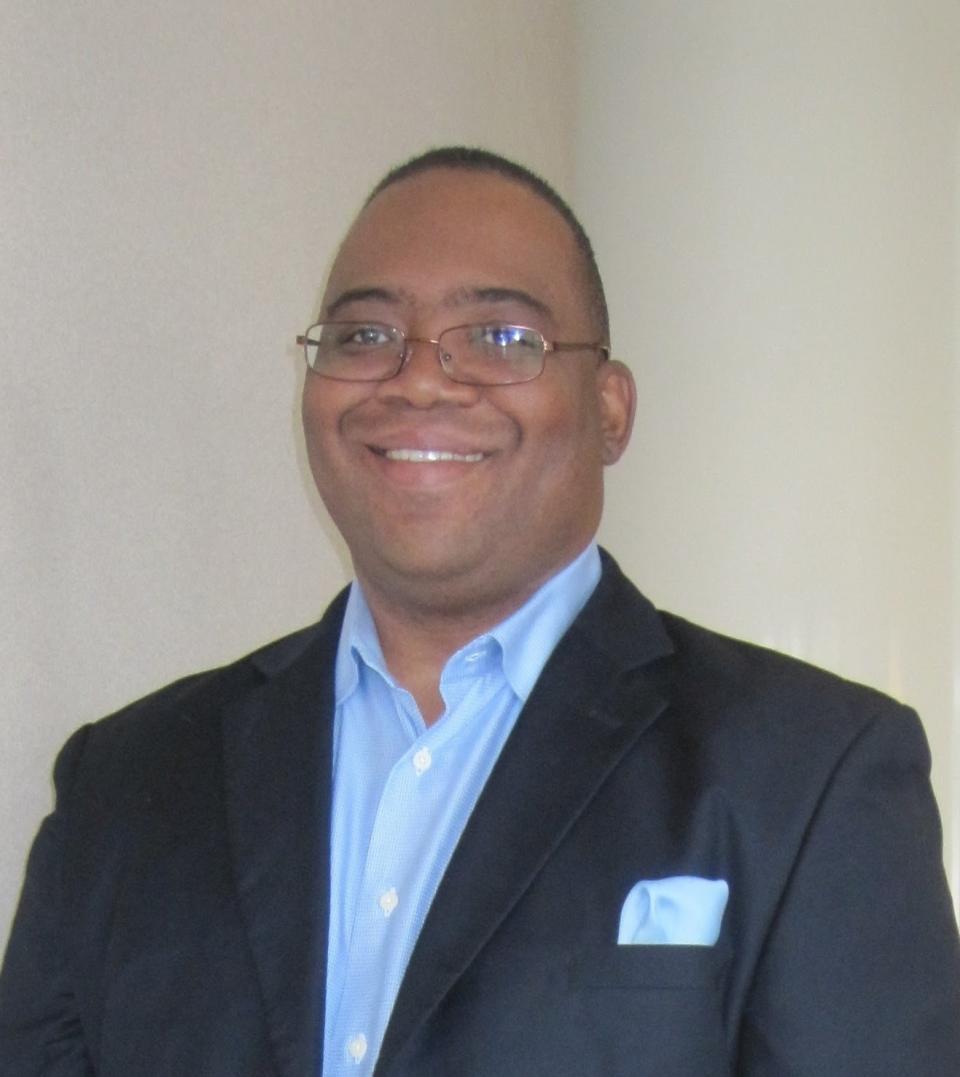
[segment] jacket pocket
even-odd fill
[[[729,960],[727,952],[719,947],[680,945],[626,945],[605,947],[574,954],[569,966],[570,985],[575,988],[614,989],[618,988],[675,990],[719,987]]]

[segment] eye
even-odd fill
[[[362,350],[379,348],[390,344],[394,338],[394,332],[388,327],[376,324],[358,324],[345,324],[340,326],[336,338],[336,345],[339,349],[348,350]]]
[[[491,325],[489,326],[478,326],[474,331],[474,341],[478,344],[502,349],[531,347],[536,349],[541,347],[540,337],[535,331],[522,327],[510,325]]]

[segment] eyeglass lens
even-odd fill
[[[456,327],[441,332],[436,345],[444,372],[454,381],[471,384],[510,384],[534,379],[542,372],[546,347],[544,337],[535,330],[520,326],[493,324]],[[399,329],[378,323],[333,322],[314,325],[305,333],[304,344],[307,363],[315,373],[339,380],[370,381],[387,380],[399,373],[409,343]]]

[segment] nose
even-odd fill
[[[399,373],[389,380],[379,384],[379,395],[384,399],[401,399],[412,406],[424,408],[442,404],[470,405],[480,396],[478,387],[455,382],[446,375],[440,363],[439,346],[434,338],[408,336],[405,362]]]

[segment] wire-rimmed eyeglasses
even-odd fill
[[[442,331],[436,339],[411,337],[394,326],[373,322],[334,321],[315,323],[296,339],[303,348],[307,365],[315,374],[335,380],[365,382],[386,381],[398,375],[407,361],[414,343],[432,344],[436,347],[438,361],[446,376],[456,383],[475,385],[506,385],[533,381],[543,372],[547,352],[574,351],[600,352],[602,360],[609,358],[609,348],[600,342],[562,342],[546,340],[540,332],[529,327],[497,323],[455,326]]]

